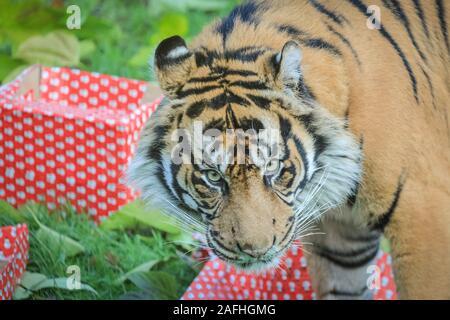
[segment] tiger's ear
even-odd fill
[[[155,52],[155,69],[157,78],[161,88],[168,97],[174,98],[176,97],[176,93],[184,84],[187,80],[192,70],[195,66],[195,60],[192,52],[188,49],[185,41],[179,36],[173,36],[162,41],[158,46]]]
[[[295,89],[301,80],[302,74],[301,68],[301,64],[303,56],[301,49],[296,41],[288,41],[283,47],[282,51],[277,54],[273,57],[273,61],[275,76],[275,81],[278,85],[284,89],[288,89],[295,90]]]

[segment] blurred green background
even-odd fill
[[[76,213],[69,204],[49,213],[44,205],[37,203],[28,203],[15,209],[4,201],[0,201],[0,226],[28,223],[30,231],[30,247],[27,271],[14,295],[14,299],[178,299],[199,271],[203,263],[192,259],[191,255],[201,244],[192,240],[191,233],[173,225],[165,216],[158,212],[149,212],[137,201],[126,206],[98,227],[85,215]],[[0,82],[5,83],[13,79],[27,66],[38,63],[50,66],[64,66],[131,78],[153,81],[149,66],[149,60],[157,44],[166,37],[177,34],[183,36],[188,41],[201,31],[204,25],[230,11],[239,0],[149,0],[119,1],[84,0],[80,1],[42,0],[19,1],[9,0],[0,0]],[[66,9],[73,4],[79,6],[81,15],[80,29],[69,30],[66,26],[67,19],[72,15]],[[81,290],[68,290],[67,281],[73,281],[69,266],[77,266],[80,270]]]
[[[8,0],[0,0],[0,82],[6,82],[12,79],[29,64],[38,63],[54,66],[66,66],[137,79],[150,80],[153,75],[149,72],[148,63],[157,44],[164,38],[177,34],[189,40],[201,31],[204,25],[212,20],[229,12],[239,0],[132,0],[128,1],[110,0],[89,0],[73,1],[51,0],[30,0],[26,1]],[[80,8],[81,18],[81,29],[69,30],[66,25],[67,19],[72,15],[66,11],[70,5],[76,5]]]

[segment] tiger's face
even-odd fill
[[[235,50],[233,54],[213,51],[203,48],[192,53],[180,37],[172,37],[162,42],[156,51],[155,64],[158,80],[167,97],[148,122],[141,136],[136,155],[130,165],[129,178],[151,205],[160,205],[189,227],[204,233],[208,244],[218,257],[243,269],[263,269],[277,265],[278,259],[293,242],[306,232],[322,207],[331,200],[339,201],[352,191],[353,185],[359,178],[359,154],[342,161],[354,171],[346,185],[336,172],[336,188],[329,194],[336,199],[317,200],[318,187],[324,187],[325,167],[331,163],[323,163],[325,151],[332,139],[341,138],[349,144],[354,143],[353,139],[340,131],[343,124],[335,121],[322,111],[313,107],[313,100],[301,82],[301,50],[295,42],[287,42],[280,52],[269,50],[261,52],[254,48]],[[320,132],[320,125],[330,125],[328,135]],[[252,64],[245,60],[249,57],[255,58]]]

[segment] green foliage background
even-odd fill
[[[87,70],[150,81],[153,76],[149,70],[149,61],[157,44],[166,37],[177,34],[189,40],[202,30],[204,25],[217,17],[225,15],[240,0],[133,0],[129,1],[109,0],[82,0],[78,1],[46,0],[0,0],[0,81],[5,82],[15,77],[25,66],[35,63],[50,65],[77,67]],[[78,5],[81,11],[81,29],[68,30],[66,22],[70,15],[65,11],[72,4]]]

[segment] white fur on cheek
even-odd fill
[[[191,209],[196,210],[197,210],[198,206],[197,204],[191,196],[185,193],[182,195],[184,203],[190,207]]]

